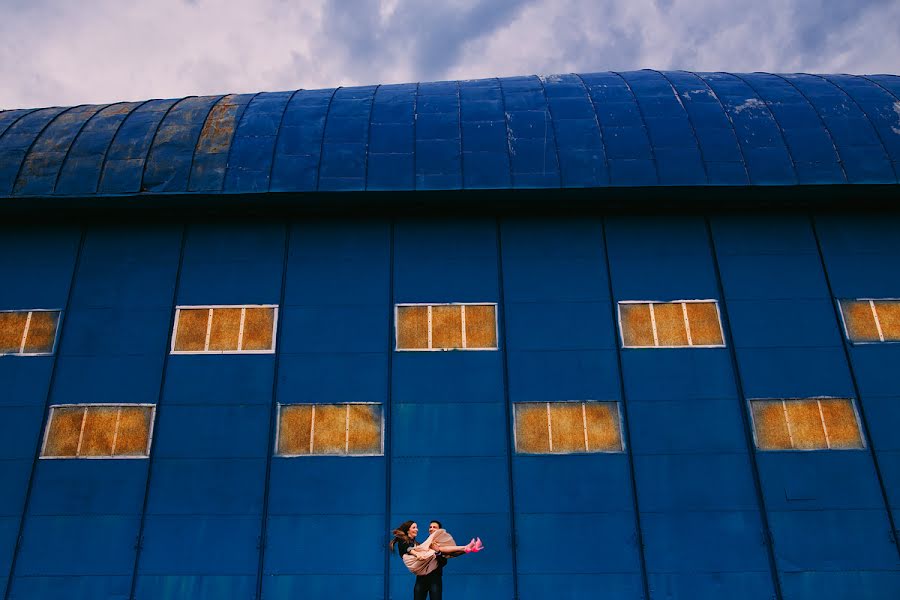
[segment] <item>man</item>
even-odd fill
[[[438,568],[427,575],[421,576],[417,576],[414,588],[414,600],[442,600],[442,574],[443,568],[447,561],[447,558],[443,556],[438,556]],[[432,520],[429,525],[429,536],[438,529],[443,529],[442,524],[436,520]]]

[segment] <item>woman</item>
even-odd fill
[[[440,555],[450,556],[482,551],[483,546],[479,538],[473,538],[466,546],[457,546],[451,535],[443,529],[438,528],[434,531],[419,545],[416,540],[419,526],[413,521],[405,521],[393,531],[393,538],[389,545],[392,552],[396,546],[400,556],[410,572],[418,576],[424,576],[435,570],[438,566],[438,559]]]

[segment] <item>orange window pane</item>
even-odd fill
[[[586,425],[589,451],[621,451],[623,447],[621,437],[618,406],[615,402],[591,402],[585,404]]]
[[[751,407],[753,418],[753,422],[758,448],[765,450],[792,449],[790,434],[788,430],[784,407],[781,400],[776,401],[751,401]]]
[[[656,325],[657,336],[659,341],[659,346],[688,346],[687,335],[684,320],[684,312],[681,303],[654,303],[653,307]]]
[[[585,441],[584,418],[581,402],[550,402],[551,437],[552,451],[564,453],[573,452],[586,452]]]
[[[209,351],[232,351],[237,350],[240,328],[242,308],[215,308],[213,310],[209,347]]]
[[[113,451],[116,456],[146,456],[149,452],[149,437],[152,420],[152,412],[151,407],[137,406],[124,406],[120,408],[119,422]]]
[[[817,449],[828,448],[823,427],[822,416],[819,411],[817,400],[787,400],[785,404],[794,449]]]
[[[88,407],[84,425],[84,429],[79,456],[112,456],[112,448],[116,430],[119,407]]]
[[[397,349],[428,349],[428,325],[427,306],[397,306]]]
[[[313,454],[345,454],[347,439],[347,405],[333,405],[315,404],[313,430],[314,434],[313,449]]]
[[[243,331],[242,346],[242,350],[271,350],[273,347],[273,334],[275,318],[275,309],[271,307],[263,308],[247,308],[246,311]]]
[[[862,438],[852,401],[845,399],[821,399],[820,403],[827,431],[828,439],[831,448],[863,448]]]
[[[894,301],[876,301],[875,304],[879,322],[885,341],[900,341],[900,302]]]
[[[57,311],[33,311],[26,338],[25,349],[25,353],[49,353],[53,351],[56,335],[57,325],[60,313]]]
[[[280,410],[278,436],[278,455],[305,455],[310,453],[310,442],[312,405],[297,404],[299,405],[283,405]]]
[[[515,403],[514,407],[516,434],[516,451],[522,453],[546,453],[550,452],[549,441],[547,403]]]
[[[461,307],[458,305],[440,305],[432,307],[432,348],[462,348],[462,336]]]
[[[27,318],[27,311],[20,311],[16,312],[0,312],[0,353],[17,353],[20,351],[24,328]]]
[[[174,347],[175,351],[203,351],[205,347],[205,343],[209,316],[209,309],[204,308],[202,309],[180,309],[178,312],[178,318],[175,345]]]
[[[848,336],[851,341],[881,341],[877,328],[873,312],[868,301],[841,300],[840,305]]]
[[[685,304],[688,315],[688,321],[691,332],[691,340],[693,345],[720,345],[724,344],[717,308],[715,302],[691,302]]]
[[[361,405],[349,405],[350,414],[349,425],[348,452],[352,454],[380,454],[382,450],[382,411],[380,405],[371,404]]]
[[[65,456],[72,457],[76,456],[85,412],[85,407],[60,407],[51,409],[50,418],[43,456],[61,457]]]
[[[466,305],[465,309],[466,315],[466,328],[467,348],[497,348],[496,306],[492,305]]]
[[[649,304],[638,304],[626,303],[619,305],[620,316],[624,346],[629,347],[655,347]]]

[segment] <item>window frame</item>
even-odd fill
[[[759,452],[809,452],[852,451],[867,451],[868,447],[864,428],[862,426],[862,421],[856,398],[847,396],[812,396],[810,397],[791,397],[779,398],[771,397],[746,399],[746,408],[749,414],[751,429],[755,450]],[[826,447],[822,448],[760,448],[757,436],[757,430],[752,406],[752,402],[781,402],[785,415],[785,421],[791,441],[793,446],[793,437],[790,431],[790,423],[787,417],[785,401],[812,401],[817,401],[820,416],[823,420],[823,431],[826,441]],[[851,403],[862,445],[860,448],[831,448],[821,406],[820,400],[846,400]]]
[[[610,455],[627,453],[627,447],[624,432],[625,426],[621,400],[606,400],[584,399],[581,400],[520,401],[512,403],[512,420],[513,454],[519,456],[574,456],[598,454]],[[585,409],[584,405],[590,403],[594,404],[607,403],[616,404],[618,420],[618,431],[621,448],[617,450],[588,450],[573,452],[552,452],[552,426],[549,411],[549,404],[563,404],[565,403],[572,404],[577,403],[582,405],[583,417],[583,426],[587,435],[587,424],[585,420]],[[543,404],[547,406],[548,446],[551,450],[547,452],[523,452],[518,449],[518,429],[516,420],[517,416],[515,408],[516,404]]]
[[[273,452],[273,458],[346,458],[369,457],[385,457],[385,432],[386,416],[383,402],[289,402],[285,403],[277,402],[276,419],[276,427]],[[353,405],[381,405],[380,440],[380,453],[367,453],[319,454],[310,452],[303,454],[282,454],[278,452],[281,429],[281,417],[282,407],[289,406],[349,406]],[[347,442],[345,442],[345,449],[349,441],[349,409],[348,407],[347,436]],[[311,421],[311,427],[314,432],[314,411]],[[312,444],[314,437],[311,431],[310,439]]]
[[[625,349],[650,349],[654,350],[661,349],[706,348],[723,348],[727,347],[721,312],[718,299],[678,299],[674,300],[617,300],[616,305],[616,316],[621,347]],[[655,345],[651,346],[638,346],[626,345],[622,323],[621,304],[644,304],[650,306],[651,324]],[[682,304],[686,335],[689,343],[685,345],[659,345],[653,306],[655,304]],[[712,303],[716,310],[717,320],[722,340],[722,344],[692,344],[689,322],[685,305],[689,303],[706,304]]]
[[[148,460],[153,446],[153,438],[156,421],[156,412],[157,404],[145,403],[67,403],[65,404],[55,404],[48,407],[49,412],[42,437],[42,441],[39,454],[39,460],[66,460],[75,459],[96,460],[123,459]],[[44,454],[52,420],[52,416],[55,408],[70,408],[73,407],[130,407],[147,407],[151,408],[150,417],[150,424],[148,432],[147,451],[146,455],[101,455],[81,456],[77,455],[69,456],[45,456]],[[82,421],[81,437],[84,432],[84,421]]]
[[[437,352],[460,351],[499,351],[500,346],[499,323],[499,304],[495,302],[424,302],[418,303],[403,302],[394,304],[394,352]],[[466,330],[465,311],[461,309],[461,337],[463,348],[399,348],[399,307],[422,306],[428,307],[428,345],[432,346],[432,314],[431,307],[438,306],[458,306],[462,307],[469,306],[494,306],[494,312],[495,338],[497,346],[488,348],[471,348],[465,347],[466,339]]]
[[[277,334],[279,319],[279,306],[274,304],[221,304],[217,305],[176,305],[170,345],[170,355],[215,355],[238,354],[272,354],[276,353]],[[246,309],[253,308],[274,308],[272,335],[272,348],[264,350],[244,350],[240,349],[230,350],[175,350],[179,322],[181,310],[206,309],[233,309],[236,308],[243,308],[239,336],[239,346],[242,341],[242,332],[246,314]],[[211,312],[207,318],[207,332],[205,346],[209,346],[212,318]]]
[[[900,340],[884,340],[884,335],[882,331],[879,318],[875,309],[875,303],[883,301],[892,302],[900,302],[900,298],[895,297],[875,298],[864,297],[862,298],[848,298],[834,298],[838,310],[845,339],[852,345],[870,345],[893,344],[900,344]],[[842,301],[855,302],[868,302],[873,313],[873,317],[880,339],[879,341],[868,341],[864,340],[856,341],[851,338],[847,325],[845,315],[843,310]]]
[[[0,310],[0,313],[28,313],[26,319],[26,324],[22,336],[19,352],[0,352],[0,357],[5,356],[32,357],[30,356],[54,356],[60,336],[61,327],[64,311],[62,308],[35,308],[33,309],[6,309]],[[50,352],[23,352],[27,337],[31,316],[35,312],[54,312],[58,313],[52,348]]]

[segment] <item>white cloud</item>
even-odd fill
[[[459,0],[437,3],[414,0],[259,0],[255,1],[91,0],[75,3],[46,0],[0,0],[5,5],[0,30],[0,106],[7,108],[88,103],[205,94],[458,78],[462,79],[541,73],[649,68],[729,71],[900,72],[900,3],[887,0],[863,0],[849,4],[835,0],[760,0],[742,5],[711,0]]]

